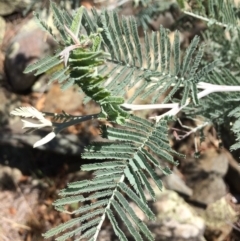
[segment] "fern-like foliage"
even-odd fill
[[[221,65],[231,70],[234,75],[239,75],[239,61],[238,57],[240,53],[239,38],[240,34],[239,21],[239,9],[236,5],[234,1],[230,0],[226,1],[220,1],[210,0],[210,1],[190,1],[190,7],[192,2],[197,4],[193,6],[193,10],[194,14],[191,16],[195,16],[195,13],[199,14],[195,17],[208,22],[208,28],[203,34],[204,39],[207,44],[208,48],[206,48],[204,58],[208,62],[213,59],[214,60],[218,60]],[[188,14],[190,12],[183,11]]]
[[[239,92],[221,92],[219,93],[214,93],[210,95],[205,98],[200,100],[200,106],[196,107],[190,105],[184,112],[189,116],[195,116],[199,115],[203,116],[209,121],[218,126],[220,126],[224,124],[229,126],[232,130],[236,136],[236,143],[231,146],[232,151],[240,148],[240,141],[239,143],[240,137],[239,127],[240,119],[240,110],[239,106],[240,96]],[[209,84],[209,88],[211,88],[211,84],[215,84],[220,86],[224,86],[227,82],[227,86],[238,86],[240,81],[239,77],[234,76],[228,69],[222,68],[221,70],[215,71],[210,75],[207,76],[207,81],[210,85]]]
[[[116,12],[109,13],[105,11],[100,14],[93,10],[94,22],[90,17],[85,9],[80,8],[73,17],[69,16],[66,12],[58,9],[53,2],[52,6],[54,17],[54,22],[58,29],[64,45],[63,50],[59,50],[53,57],[47,57],[26,69],[26,73],[37,69],[36,75],[46,72],[52,74],[50,78],[50,82],[57,79],[64,89],[75,84],[77,84],[88,97],[100,104],[102,110],[101,115],[112,121],[116,121],[121,124],[128,115],[119,106],[124,102],[123,98],[117,96],[124,96],[126,91],[137,86],[137,90],[133,96],[127,101],[131,103],[138,97],[145,99],[151,96],[153,104],[169,90],[168,96],[163,101],[163,103],[171,101],[172,97],[182,85],[183,91],[181,104],[184,105],[189,95],[195,104],[198,104],[197,91],[196,84],[210,72],[215,66],[215,62],[206,65],[203,69],[199,69],[199,65],[203,54],[203,47],[197,48],[199,42],[199,38],[195,37],[186,51],[182,62],[181,59],[179,33],[176,31],[173,46],[171,45],[167,30],[162,27],[158,32],[153,32],[150,36],[145,32],[144,43],[141,43],[138,33],[136,21],[132,18],[123,18],[120,20]],[[105,66],[98,71],[97,67],[103,65],[106,61],[112,63],[115,67],[110,69]],[[79,36],[81,20],[88,35],[83,35]],[[106,52],[109,52],[111,58],[106,58]],[[173,66],[169,63],[173,57]],[[108,76],[112,76],[110,82]]]
[[[146,99],[151,99],[151,103],[157,103],[161,97],[163,103],[168,103],[179,112],[182,107],[190,106],[185,112],[195,115],[200,114],[212,121],[220,124],[229,120],[234,123],[232,129],[240,141],[240,109],[238,103],[240,99],[240,94],[216,93],[207,96],[209,87],[226,88],[222,85],[238,85],[239,68],[238,59],[240,47],[237,38],[239,34],[238,18],[235,6],[230,0],[212,0],[208,1],[196,0],[199,7],[199,13],[185,13],[208,22],[210,26],[229,30],[230,40],[221,35],[225,43],[218,56],[209,56],[214,61],[201,65],[201,59],[205,58],[203,45],[199,46],[200,38],[195,36],[184,54],[180,49],[180,36],[178,31],[175,32],[174,39],[171,43],[167,30],[162,27],[158,31],[150,33],[145,32],[143,40],[139,38],[137,21],[133,18],[119,17],[116,11],[110,12],[105,11],[98,13],[94,8],[91,15],[82,7],[75,11],[73,15],[59,8],[55,3],[51,2],[54,23],[60,35],[55,37],[51,28],[35,14],[36,19],[40,26],[52,36],[58,44],[58,48],[53,56],[48,56],[27,68],[24,72],[36,71],[35,75],[46,73],[50,76],[49,83],[57,80],[63,90],[76,84],[86,96],[85,102],[93,99],[100,107],[102,112],[86,116],[74,117],[64,112],[60,114],[41,113],[33,108],[22,108],[12,111],[16,116],[33,117],[42,122],[36,127],[51,126],[54,130],[38,142],[36,146],[47,142],[66,126],[95,118],[104,119],[113,123],[113,127],[107,126],[101,126],[102,142],[96,142],[85,148],[82,158],[98,160],[100,162],[83,165],[82,170],[93,172],[94,179],[75,182],[68,184],[67,188],[60,192],[61,198],[53,203],[56,209],[63,212],[67,212],[70,204],[74,218],[67,222],[56,227],[44,234],[45,239],[56,235],[56,241],[75,240],[83,240],[96,241],[106,218],[110,221],[116,234],[121,241],[127,241],[126,228],[136,241],[146,240],[153,241],[153,236],[145,224],[136,216],[135,212],[128,202],[129,198],[150,219],[154,219],[154,215],[148,205],[146,194],[155,200],[155,193],[148,178],[152,178],[161,191],[162,185],[158,173],[167,175],[172,173],[167,164],[174,165],[179,164],[172,156],[182,156],[170,147],[167,134],[168,130],[166,114],[153,123],[129,113],[128,109],[122,107],[128,90],[134,89],[132,97],[126,101],[132,104],[137,98]],[[215,69],[217,62],[225,62],[228,53],[232,53],[225,67],[230,67],[233,59],[234,73],[226,69]],[[25,121],[25,128],[35,129],[35,124]],[[43,116],[52,116],[54,120],[64,123],[52,123]],[[211,49],[216,50],[220,42],[215,41]],[[178,90],[181,100],[173,99]],[[134,1],[139,4],[149,3],[149,1]],[[240,148],[239,141],[232,149]],[[199,96],[197,88],[204,89]],[[180,4],[184,6],[184,1],[180,0]],[[233,54],[233,50],[237,50],[237,54]],[[125,223],[125,229],[120,223]],[[235,91],[233,86],[230,91]]]
[[[148,178],[152,178],[158,187],[162,190],[162,183],[155,170],[156,169],[167,175],[171,173],[169,167],[159,165],[160,161],[167,162],[172,165],[177,165],[172,155],[180,155],[171,149],[167,135],[168,131],[166,118],[154,123],[130,114],[120,106],[124,103],[124,96],[129,89],[133,88],[137,89],[127,102],[132,103],[138,97],[145,99],[151,97],[151,102],[155,104],[168,90],[168,94],[162,102],[171,102],[175,93],[180,89],[182,97],[181,104],[185,105],[187,101],[195,105],[199,103],[198,97],[197,84],[209,75],[217,63],[215,61],[201,68],[200,64],[203,54],[203,46],[198,47],[199,37],[194,38],[184,54],[180,52],[180,37],[177,31],[172,44],[168,35],[168,31],[162,27],[158,31],[151,34],[145,33],[143,43],[140,39],[137,29],[137,22],[132,18],[119,18],[116,12],[110,12],[104,11],[100,13],[92,9],[93,20],[85,8],[80,8],[71,16],[63,10],[59,9],[56,4],[51,3],[55,25],[59,32],[60,40],[55,39],[60,45],[54,56],[49,56],[28,67],[25,72],[36,71],[36,75],[47,72],[50,76],[50,83],[57,79],[63,90],[73,85],[77,85],[86,96],[88,100],[92,100],[99,104],[101,111],[97,116],[98,120],[102,118],[119,125],[112,127],[101,127],[102,136],[106,141],[99,143],[94,143],[85,150],[83,158],[101,160],[101,162],[82,166],[82,170],[93,171],[95,176],[91,181],[82,181],[69,184],[67,188],[59,193],[64,197],[53,203],[59,211],[64,211],[65,205],[73,205],[78,207],[72,213],[76,215],[82,214],[44,234],[46,238],[59,235],[55,240],[62,241],[71,238],[78,240],[87,239],[93,241],[97,240],[98,234],[106,217],[110,220],[116,234],[120,240],[127,240],[125,233],[118,221],[117,216],[125,223],[128,230],[135,240],[153,240],[151,233],[144,223],[137,217],[126,198],[130,198],[145,214],[149,218],[153,220],[154,216],[147,204],[145,189],[154,200],[155,195]],[[52,33],[50,29],[37,17],[38,21],[46,31]],[[64,120],[72,117],[63,112],[58,118]],[[86,202],[93,200],[89,206]],[[79,203],[84,203],[81,207]]]
[[[239,39],[240,35],[240,31],[239,29],[235,30],[231,29],[228,31],[223,31],[222,27],[218,26],[219,25],[214,25],[204,32],[203,36],[205,41],[208,47],[207,49],[206,47],[205,53],[203,58],[207,63],[210,59],[213,60],[218,60],[221,65],[230,70],[235,76],[239,76],[240,73],[239,68],[240,67],[239,62],[240,48]]]
[[[209,26],[214,25],[218,25],[224,27],[228,29],[235,29],[239,28],[237,13],[237,7],[234,1],[232,0],[210,0],[206,1],[202,0],[197,0],[195,1],[188,1],[190,5],[190,7],[192,3],[193,13],[192,17],[193,16],[197,18],[199,18],[207,22]],[[185,4],[181,3],[180,5],[181,7]],[[191,13],[189,12],[184,12],[186,13],[191,15]],[[177,2],[182,2],[181,0]]]
[[[154,32],[150,35],[145,32],[144,43],[141,42],[138,34],[136,21],[132,18],[119,18],[116,12],[108,13],[106,11],[99,15],[93,10],[93,14],[96,26],[94,27],[86,11],[83,24],[87,31],[90,32],[98,28],[103,28],[101,34],[103,41],[103,46],[112,56],[106,60],[116,66],[109,71],[106,67],[101,71],[112,76],[111,81],[108,80],[106,87],[112,94],[123,96],[128,90],[137,86],[137,90],[127,103],[132,103],[138,97],[145,99],[153,95],[151,103],[155,103],[169,90],[168,96],[163,101],[163,103],[171,101],[172,97],[181,85],[183,88],[183,96],[181,104],[185,104],[188,97],[192,98],[195,104],[198,104],[196,84],[204,78],[215,67],[216,62],[210,63],[200,70],[199,66],[203,53],[203,47],[197,48],[199,42],[199,38],[195,37],[186,51],[181,62],[180,40],[179,33],[176,32],[173,44],[171,45],[167,30],[162,27],[158,32]],[[173,59],[174,65],[170,64],[171,59]]]
[[[56,240],[61,241],[71,238],[74,240],[80,240],[84,238],[91,240],[95,240],[103,222],[107,216],[120,240],[127,240],[127,239],[117,220],[116,215],[118,215],[135,240],[154,240],[152,234],[144,223],[136,216],[135,211],[130,207],[126,198],[130,198],[144,213],[150,219],[154,219],[154,215],[147,205],[146,195],[144,188],[146,189],[151,197],[155,200],[155,194],[147,177],[151,177],[159,188],[162,189],[162,183],[155,171],[153,167],[157,168],[163,173],[167,175],[171,173],[169,167],[165,165],[162,167],[159,163],[159,158],[164,161],[175,165],[178,163],[173,160],[172,154],[177,154],[171,148],[168,141],[167,132],[167,121],[163,120],[156,125],[144,119],[131,115],[124,125],[125,128],[102,127],[102,137],[107,138],[106,142],[98,142],[86,148],[83,158],[90,159],[107,160],[103,162],[83,165],[81,170],[90,171],[94,171],[94,178],[90,181],[82,181],[69,184],[67,188],[61,191],[60,195],[64,197],[58,200],[54,204],[57,209],[63,211],[66,204],[77,204],[78,208],[72,212],[74,215],[83,214],[79,217],[77,217],[51,230],[44,235],[46,238],[59,234],[76,226],[74,230],[67,231],[59,236]],[[89,205],[80,206],[78,202],[84,202],[90,200],[96,200]]]
[[[221,70],[215,71],[207,75],[206,82],[218,85],[234,86],[238,86],[240,73],[239,68],[240,67],[239,62],[240,49],[239,40],[240,33],[239,22],[239,6],[237,6],[236,2],[231,0],[223,0],[219,1],[213,0],[205,1],[199,0],[195,1],[187,1],[193,10],[192,12],[184,11],[187,14],[207,22],[208,24],[208,28],[203,35],[204,39],[208,46],[205,51],[203,58],[205,62],[204,64],[209,62],[209,60],[217,60],[222,67]],[[185,110],[187,115],[201,115],[209,121],[219,126],[228,124],[228,128],[232,130],[235,134],[237,143],[231,146],[232,151],[240,147],[239,138],[240,140],[239,125],[239,111],[238,102],[240,97],[239,92],[223,92],[219,93],[214,93],[201,100],[199,107],[194,107],[192,106]],[[180,6],[184,8],[184,1],[178,1]]]
[[[98,33],[87,36],[83,35],[79,37],[83,8],[79,8],[73,17],[69,16],[66,11],[60,10],[53,1],[51,4],[53,12],[54,21],[55,25],[59,31],[64,46],[52,57],[47,57],[27,67],[24,73],[28,73],[37,69],[36,76],[45,72],[51,75],[50,78],[49,83],[57,79],[63,90],[75,84],[79,86],[85,94],[93,100],[100,104],[102,111],[98,118],[106,118],[110,121],[115,121],[121,124],[128,115],[128,114],[118,106],[125,101],[122,97],[112,95],[106,88],[101,86],[100,83],[106,80],[107,76],[98,74],[96,67],[104,64],[106,55],[100,48],[101,44],[101,40]],[[42,25],[45,30],[51,33],[50,29],[41,21],[37,17],[38,22]]]

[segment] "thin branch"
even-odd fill
[[[185,138],[193,133],[195,133],[202,129],[206,126],[210,124],[209,122],[204,122],[204,123],[193,128],[182,124],[179,118],[178,117],[178,121],[180,125],[184,128],[188,129],[190,131],[187,131],[179,130],[185,133],[184,135],[178,135],[178,137],[180,140],[185,139]],[[178,129],[172,128],[173,129],[177,130]]]
[[[229,24],[225,24],[221,22],[215,20],[214,22],[214,19],[210,19],[206,17],[201,16],[188,11],[183,11],[184,14],[185,12],[185,14],[193,17],[204,21],[208,23],[211,21],[213,25],[214,24],[215,24],[222,27],[227,28],[231,27],[232,28],[237,28],[237,27],[231,24],[227,25]]]
[[[220,85],[216,85],[204,83],[202,82],[201,84],[197,86],[198,88],[205,89],[205,90],[199,93],[199,99],[200,99],[208,95],[209,94],[217,92],[236,92],[240,91],[240,86],[234,86]]]
[[[154,119],[157,123],[162,118],[165,116],[174,116],[179,112],[191,102],[191,98],[188,98],[185,105],[180,106],[180,104],[179,103],[159,104],[155,104],[141,105],[127,104],[127,103],[120,105],[124,108],[130,111],[142,110],[159,109],[170,109],[170,110],[163,114],[159,116],[150,117],[150,119]],[[197,94],[197,98],[200,99],[212,93],[221,92],[240,92],[240,86],[238,86],[216,85],[203,82],[199,82],[197,85],[198,90],[199,89],[203,89],[203,91],[202,91]]]
[[[47,126],[51,126],[53,130],[45,137],[35,143],[34,147],[45,144],[54,138],[59,132],[68,127],[85,121],[99,118],[99,113],[91,115],[81,116],[70,116],[71,120],[66,122],[60,123],[54,123],[44,118],[44,115],[53,116],[54,118],[57,114],[45,113],[41,113],[36,110],[35,111],[34,117],[38,119],[42,123],[33,123],[24,120],[24,128],[33,128],[38,129]],[[181,106],[179,103],[158,104],[140,105],[128,104],[126,103],[121,105],[125,110],[132,111],[138,110],[161,109],[171,109],[163,114],[158,116],[150,117],[150,119],[154,119],[157,123],[165,116],[174,116],[178,113],[191,102],[191,98],[188,98],[185,104]],[[216,85],[203,82],[199,82],[197,86],[198,89],[204,89],[196,95],[198,99],[200,99],[212,93],[219,92],[229,92],[240,91],[240,86],[236,86]],[[29,110],[27,113],[28,108],[21,108],[12,112],[13,115],[23,116],[24,117],[29,116]],[[34,116],[33,115],[32,111],[30,116]],[[42,124],[43,120],[45,122]]]
[[[127,110],[132,111],[141,110],[160,109],[168,109],[172,108],[176,105],[178,105],[177,103],[161,104],[157,104],[141,105],[129,104],[125,103],[120,106]]]

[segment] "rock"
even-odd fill
[[[170,190],[166,190],[165,187],[161,192],[154,182],[150,179],[149,181],[154,191],[156,196],[156,202],[149,201],[150,207],[156,216],[156,219],[152,221],[147,220],[144,214],[137,206],[134,202],[130,202],[130,205],[139,219],[144,221],[150,230],[153,234],[155,241],[204,241],[203,237],[205,226],[203,218],[198,215],[193,208],[189,205],[175,192]],[[128,238],[130,234],[128,230],[121,220],[119,220],[120,226]]]
[[[167,176],[165,175],[161,178],[163,182],[164,186],[166,189],[176,191],[176,192],[184,195],[189,197],[192,196],[193,192],[193,190],[187,186],[183,179],[181,178],[179,173],[180,173],[175,167],[172,174]]]
[[[193,190],[193,195],[191,196],[191,200],[202,204],[209,204],[213,203],[221,198],[227,194],[227,190],[226,185],[224,181],[221,177],[214,174],[210,174],[205,176],[205,178],[196,180],[191,186]],[[204,177],[204,174],[201,176]]]
[[[153,203],[153,208],[157,218],[156,221],[152,222],[148,224],[149,228],[153,231],[156,241],[167,241],[173,240],[179,241],[184,240],[199,241],[203,239],[203,235],[205,228],[204,222],[202,218],[198,216],[195,212],[178,194],[173,191],[165,190],[157,197],[157,201]]]
[[[77,91],[77,89],[71,88],[68,89],[64,91],[62,91],[59,84],[55,84],[53,85],[52,85],[49,91],[46,95],[45,105],[44,107],[44,111],[51,112],[60,112],[63,110],[68,113],[71,113],[77,110],[82,107],[83,103],[84,96]]]
[[[193,194],[190,200],[196,202],[206,205],[214,202],[218,200],[222,197],[226,195],[226,185],[223,180],[223,178],[226,174],[228,169],[228,157],[225,150],[223,150],[219,153],[215,148],[210,148],[204,153],[203,153],[199,159],[193,159],[189,158],[182,162],[181,161],[182,166],[181,170],[186,180],[186,184],[193,190]]]
[[[80,140],[78,136],[74,134],[63,134],[59,133],[54,139],[44,145],[37,148],[38,149],[45,151],[54,152],[52,153],[67,155],[79,155],[83,152],[83,148],[87,144]],[[0,137],[0,143],[1,145],[6,144],[8,144],[15,147],[28,146],[33,146],[35,142],[39,140],[48,134],[50,132],[44,131],[37,131],[39,132],[34,132],[34,134],[18,134],[6,133],[2,133]]]
[[[201,215],[204,220],[206,225],[205,236],[207,240],[218,241],[227,240],[228,235],[229,235],[232,230],[232,224],[236,221],[237,215],[237,214],[233,209],[227,199],[227,195],[223,197],[217,201],[207,206],[207,209],[203,211]]]
[[[107,228],[101,230],[99,233],[98,240],[101,241],[116,241],[119,239],[114,240],[112,239],[113,233],[113,231],[110,226],[105,227]]]
[[[240,184],[239,186],[240,180],[240,167],[239,162],[237,162],[229,152],[227,152],[229,164],[228,172],[227,173],[225,179],[230,188],[233,193],[237,193],[240,194]]]
[[[40,190],[36,188],[29,187],[24,187],[24,189],[18,186],[16,191],[8,190],[1,191],[0,193],[1,207],[0,205],[1,221],[1,229],[0,234],[1,240],[24,240],[23,232],[30,229],[25,229],[29,227],[27,222],[31,216],[32,218],[32,227],[33,225],[33,219],[38,220],[37,216],[39,207],[39,205],[41,198],[40,194],[41,194]],[[31,231],[37,229],[31,228]],[[35,240],[42,240],[36,238]],[[42,221],[38,221],[39,223]],[[22,226],[23,228],[19,228]]]
[[[6,26],[5,20],[1,17],[0,18],[0,45],[1,45],[5,34],[5,30]]]
[[[7,166],[0,165],[0,189],[3,190],[7,190],[5,189],[11,190],[15,190],[20,179],[21,179],[22,175],[21,171],[19,169],[15,168],[11,168]]]
[[[36,82],[37,78],[33,73],[25,74],[23,72],[26,67],[30,64],[35,62],[45,56],[48,51],[49,53],[49,42],[45,41],[47,35],[43,31],[39,29],[34,20],[32,19],[22,28],[19,31],[15,37],[11,41],[8,47],[6,52],[5,63],[5,69],[7,78],[7,82],[11,85],[13,91],[19,93],[23,93],[30,90],[31,86]]]
[[[0,89],[0,102],[1,100],[0,109],[0,126],[2,127],[7,125],[8,124],[8,120],[10,116],[9,113],[6,112],[6,104],[8,104],[8,100],[6,95],[4,93],[2,89]]]
[[[156,19],[151,19],[150,23],[148,24],[150,25],[152,30],[157,31],[158,31],[161,25],[165,28],[170,28],[175,22],[175,21],[171,13],[169,12],[164,13],[166,14],[158,14],[160,15],[155,18]]]
[[[20,104],[16,95],[8,92],[5,89],[1,88],[0,89],[0,131],[1,131],[5,128],[9,127],[10,125],[14,123],[14,120],[10,118],[10,111],[12,111],[12,109],[16,108],[16,106],[20,105]],[[1,133],[1,135],[2,137],[3,133]]]
[[[198,163],[199,168],[205,172],[210,173],[214,173],[222,177],[223,177],[226,175],[228,168],[228,158],[227,154],[225,150],[223,150],[219,153],[215,148],[211,149],[208,149],[204,155],[200,159]]]
[[[11,14],[15,12],[17,12],[21,11],[29,6],[32,2],[32,0],[16,0],[12,1],[4,0],[0,0],[0,15],[3,16]]]
[[[208,149],[203,153],[202,153],[199,159],[187,158],[182,163],[181,161],[182,167],[181,169],[185,177],[191,182],[191,179],[201,178],[199,174],[199,172],[206,173],[206,174],[213,173],[223,178],[226,174],[228,169],[228,158],[227,154],[225,150],[223,150],[219,153],[216,149],[216,148],[213,147]]]

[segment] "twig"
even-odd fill
[[[183,11],[184,14],[185,12],[185,14],[201,20],[202,20],[206,22],[210,22],[210,21],[219,26],[226,28],[232,27],[233,28],[237,28],[237,27],[231,24],[228,25],[218,21],[214,21],[214,19],[211,19],[198,15],[188,11]]]
[[[24,128],[36,128],[38,129],[47,126],[51,126],[53,131],[39,141],[34,144],[34,148],[45,144],[54,138],[59,132],[68,127],[79,123],[88,120],[94,119],[98,119],[100,113],[96,114],[79,117],[71,116],[72,117],[70,121],[61,123],[53,123],[44,118],[44,113],[41,113],[34,109],[34,113],[30,112],[30,116],[38,119],[41,123],[35,124],[37,123],[32,123],[24,120]],[[158,104],[140,105],[128,104],[126,103],[121,105],[125,110],[132,111],[138,110],[161,109],[171,109],[163,114],[158,116],[150,117],[150,119],[154,119],[157,123],[165,116],[174,116],[178,113],[191,102],[191,98],[188,98],[185,104],[181,106],[179,103]],[[229,92],[240,91],[240,86],[236,86],[216,85],[203,82],[197,83],[197,89],[204,89],[196,95],[198,99],[200,99],[212,93],[219,92]],[[29,113],[28,108],[21,108],[10,113],[12,114],[24,117],[29,117]],[[200,129],[197,127],[188,132],[185,136],[189,135]],[[49,115],[49,113],[45,113],[45,114]]]
[[[159,104],[138,105],[132,104],[127,104],[127,103],[120,105],[124,108],[131,111],[141,110],[158,109],[171,109],[171,110],[161,116],[161,118],[166,115],[175,115],[182,109],[188,105],[191,101],[190,97],[188,100],[187,98],[186,104],[182,106],[179,105],[179,103]],[[199,92],[197,96],[199,100],[200,99],[212,93],[221,92],[232,92],[239,91],[240,93],[240,86],[234,86],[220,85],[216,85],[203,82],[200,82],[197,86],[198,89],[203,89],[203,91]],[[152,117],[150,118],[158,120],[158,117]]]
[[[174,107],[179,104],[175,103],[165,104],[155,104],[143,105],[127,104],[128,103],[120,105],[125,109],[130,111],[143,110],[149,109],[147,110],[154,109],[169,109]]]
[[[188,126],[183,125],[180,120],[179,118],[178,120],[179,124],[184,128],[188,129],[189,131],[178,130],[184,132],[187,134],[181,135],[177,135],[179,140],[181,140],[185,138],[193,133],[195,133],[211,123],[207,122],[205,122],[201,125],[198,126],[194,128],[192,128]],[[178,129],[172,128],[173,130],[177,130]]]
[[[31,230],[32,229],[28,226],[21,224],[18,223],[10,219],[5,217],[2,217],[0,218],[6,222],[8,222],[12,224],[13,226],[27,230]]]
[[[179,103],[159,104],[139,105],[129,104],[123,104],[122,107],[132,111],[139,110],[160,109],[170,108],[170,110],[163,114],[159,116],[150,117],[150,119],[154,119],[157,123],[158,122],[165,116],[174,116],[178,113],[191,102],[191,98],[188,98],[185,104],[185,105],[180,106],[180,104]],[[239,91],[240,93],[240,86],[236,86],[218,85],[211,84],[203,82],[199,82],[197,86],[198,89],[203,89],[203,91],[202,91],[197,94],[197,98],[200,99],[212,93],[221,92],[232,92]]]

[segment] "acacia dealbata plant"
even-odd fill
[[[42,145],[54,138],[64,128],[87,120],[96,119],[108,124],[101,124],[100,129],[102,141],[92,143],[85,148],[82,158],[88,159],[94,162],[80,166],[83,171],[93,172],[93,179],[70,183],[59,193],[61,198],[52,203],[58,211],[70,213],[66,208],[70,205],[76,209],[70,212],[74,215],[72,219],[52,229],[43,235],[47,238],[55,236],[57,241],[72,240],[97,240],[100,231],[105,220],[109,220],[117,237],[122,241],[127,241],[126,233],[119,222],[123,222],[135,241],[154,240],[154,236],[143,221],[137,215],[128,202],[133,202],[152,221],[155,217],[148,204],[146,194],[155,200],[155,194],[151,179],[161,191],[162,185],[159,174],[171,175],[169,166],[178,165],[176,159],[183,156],[170,147],[168,133],[168,124],[175,119],[180,111],[192,117],[201,116],[202,124],[190,132],[199,132],[207,124],[221,124],[231,120],[232,130],[236,136],[236,143],[230,148],[235,149],[240,148],[240,106],[239,66],[240,46],[239,8],[230,0],[213,0],[205,1],[197,0],[195,1],[177,1],[184,14],[205,21],[207,27],[202,40],[196,35],[184,52],[180,48],[180,33],[175,30],[173,43],[171,43],[168,30],[162,27],[156,32],[144,32],[144,37],[140,39],[136,20],[132,17],[118,16],[117,12],[104,10],[100,13],[93,8],[90,14],[83,6],[71,14],[51,2],[54,24],[59,33],[56,37],[51,29],[35,12],[35,18],[42,28],[49,33],[59,46],[55,53],[27,67],[25,73],[35,71],[35,76],[46,72],[49,76],[49,82],[58,81],[63,90],[72,86],[77,86],[80,92],[85,94],[85,103],[92,100],[101,108],[100,112],[85,116],[73,116],[64,112],[59,114],[43,113],[32,107],[19,107],[11,113],[26,118],[36,118],[40,123],[33,123],[23,119],[25,129],[33,130],[48,126],[53,129],[47,136],[35,143],[34,148]],[[152,116],[147,120],[135,114],[134,110],[149,110],[151,109],[167,109],[164,114]],[[143,105],[134,104],[136,99],[146,99],[151,103]],[[126,94],[130,89],[134,93],[127,99]],[[50,115],[54,121],[44,118]]]

